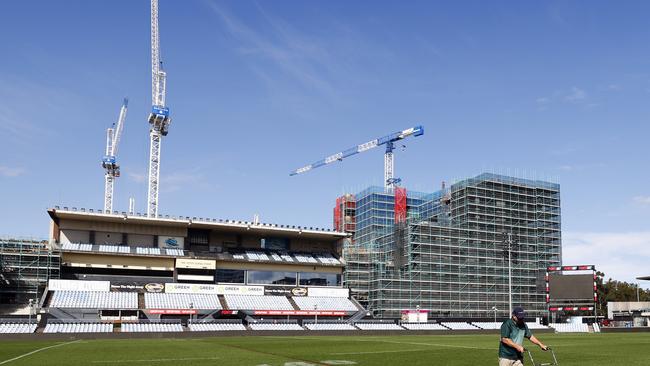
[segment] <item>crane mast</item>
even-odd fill
[[[105,154],[102,160],[102,166],[105,170],[104,210],[105,213],[111,213],[113,210],[113,196],[115,179],[120,176],[120,168],[118,163],[117,165],[116,157],[120,139],[126,117],[128,106],[128,100],[126,97],[123,102],[117,122],[111,127],[107,129],[107,137]]]
[[[162,63],[160,59],[160,48],[158,18],[158,0],[151,0],[151,55],[152,77],[152,109],[148,119],[150,126],[150,151],[149,156],[148,179],[147,216],[152,217],[158,217],[158,205],[160,174],[161,148],[162,137],[167,135],[169,126],[171,119],[169,115],[169,109],[166,105],[166,74],[162,68]]]
[[[332,155],[301,168],[297,169],[290,173],[291,176],[304,173],[316,168],[336,162],[353,155],[364,152],[382,145],[386,145],[384,157],[384,185],[386,189],[393,188],[396,184],[400,182],[400,179],[394,177],[394,158],[393,153],[394,147],[394,143],[407,137],[412,136],[416,137],[424,134],[424,129],[421,125],[404,130],[396,132],[392,134],[364,143],[343,151]]]

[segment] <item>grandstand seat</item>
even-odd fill
[[[305,327],[310,330],[358,330],[350,324],[346,323],[304,323]]]
[[[48,323],[42,333],[109,333],[113,332],[113,325],[109,323]]]
[[[340,264],[340,261],[330,254],[328,253],[324,253],[326,254],[317,254],[316,257],[317,260],[324,264],[336,265]]]
[[[293,330],[305,330],[301,326],[296,323],[250,323],[251,330],[263,330],[261,331],[270,330],[282,330],[286,331]]]
[[[298,262],[303,263],[318,263],[318,262],[314,257],[309,254],[294,254],[293,256]]]
[[[244,295],[223,295],[230,310],[294,310],[294,308],[285,296],[266,296]]]
[[[550,323],[549,326],[559,333],[589,333],[588,324],[579,323]]]
[[[182,249],[168,248],[166,249],[165,250],[167,255],[174,256],[184,256],[184,252]]]
[[[345,311],[357,311],[359,310],[352,301],[347,298],[343,297],[307,297],[295,296],[292,298],[300,310],[315,310],[313,309],[322,310]]]
[[[190,323],[188,326],[190,331],[199,331],[197,332],[204,331],[243,331],[247,330],[245,326],[241,323],[224,323],[215,322],[211,323]]]
[[[531,323],[527,323],[528,328],[531,329],[550,329],[546,326],[535,322],[529,322]]]
[[[145,307],[149,309],[189,309],[191,304],[193,309],[202,309],[217,310],[222,308],[217,294],[184,294],[162,293],[145,293]]]
[[[478,327],[473,325],[466,322],[445,322],[440,324],[452,330],[474,330],[481,329]]]
[[[481,329],[488,330],[497,330],[501,328],[501,326],[502,322],[471,322],[471,324]],[[530,328],[530,323],[529,326]]]
[[[397,324],[393,323],[383,322],[360,322],[353,324],[358,328],[362,330],[405,330]]]
[[[120,331],[129,333],[138,332],[149,332],[153,333],[164,332],[183,332],[182,324],[178,323],[123,323]]]
[[[133,292],[101,292],[79,291],[55,291],[50,302],[50,307],[57,308],[76,308],[111,309],[138,309],[138,294]]]
[[[449,329],[437,323],[403,323],[400,325],[408,330],[442,330],[446,331]]]
[[[37,324],[31,323],[20,323],[4,322],[0,324],[0,334],[13,334],[30,333],[34,333],[37,328]]]

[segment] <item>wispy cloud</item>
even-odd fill
[[[559,166],[558,169],[567,172],[582,171],[592,169],[601,169],[607,167],[607,164],[606,164],[602,162],[596,162],[592,163],[588,163],[570,164],[564,164]]]
[[[571,90],[564,95],[564,100],[570,103],[578,103],[583,101],[587,98],[587,94],[584,90],[574,86]]]
[[[633,198],[634,203],[635,202],[644,205],[650,205],[650,196],[637,196]]]
[[[137,183],[141,183],[145,182],[146,176],[144,173],[142,173],[128,172],[127,175],[131,180]]]
[[[576,86],[574,86],[569,89],[559,90],[554,91],[551,95],[537,97],[535,100],[539,110],[546,110],[551,104],[564,104],[583,105],[587,107],[592,107],[597,106],[597,104],[589,101],[589,95],[584,89]]]
[[[307,38],[302,32],[298,32],[292,27],[281,19],[273,16],[258,6],[258,10],[266,23],[256,25],[269,31],[260,32],[250,26],[215,3],[210,1],[209,5],[212,10],[221,19],[221,23],[231,36],[243,45],[238,50],[244,55],[263,59],[272,62],[283,74],[287,75],[305,87],[318,90],[329,94],[334,92],[334,88],[325,75],[332,64],[333,59],[328,50],[313,39]],[[261,68],[256,68],[256,74],[264,73]],[[266,79],[270,79],[267,74]]]
[[[3,166],[5,165],[0,165],[0,175],[6,177],[16,177],[21,175],[25,173],[27,171],[23,168],[13,167]]]
[[[64,89],[54,87],[24,79],[6,76],[1,76],[0,81],[0,135],[5,137],[4,141],[12,142],[23,145],[32,144],[36,138],[55,136],[55,130],[51,128],[52,123],[43,123],[56,114],[64,115],[65,107],[78,100],[77,96]],[[34,108],[35,103],[39,104],[38,108]],[[43,111],[48,111],[44,115]]]
[[[567,265],[576,264],[593,264],[609,278],[631,282],[636,282],[636,277],[650,275],[650,237],[650,231],[642,232],[563,232],[563,264]]]
[[[206,180],[206,179],[200,168],[196,168],[189,171],[180,171],[167,175],[163,175],[161,178],[161,192],[169,193],[181,190],[197,189],[198,188],[205,189],[213,186]]]

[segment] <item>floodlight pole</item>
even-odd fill
[[[511,255],[514,243],[512,237],[512,233],[507,233],[507,238],[505,242],[506,246],[506,249],[508,253],[508,284],[509,306],[509,312],[511,315],[513,310],[512,301],[512,257]]]

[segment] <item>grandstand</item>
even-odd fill
[[[300,331],[405,332],[411,331],[454,332],[495,331],[500,325],[486,319],[437,316],[433,319],[400,322],[397,318],[373,319],[342,281],[348,262],[342,256],[344,247],[350,245],[350,234],[320,229],[239,221],[181,217],[148,217],[115,213],[109,214],[81,209],[56,207],[47,211],[52,221],[47,255],[56,259],[56,270],[39,283],[39,323],[0,323],[0,333],[40,332],[49,334],[118,333],[179,333]],[[558,332],[574,330],[558,324]]]

